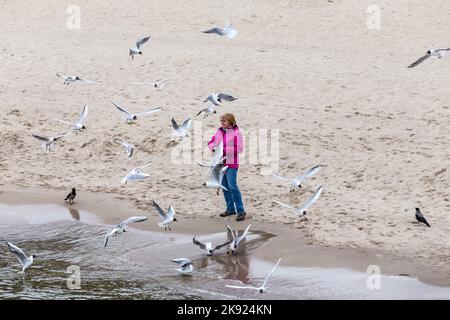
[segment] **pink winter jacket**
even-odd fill
[[[220,144],[221,141],[223,141],[223,153],[226,157],[225,161],[225,165],[231,168],[238,168],[239,164],[238,153],[241,153],[243,151],[244,147],[242,134],[241,134],[237,125],[230,129],[225,129],[222,127],[219,128],[211,139],[208,143],[209,150],[211,150]]]

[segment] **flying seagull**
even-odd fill
[[[138,54],[143,55],[143,54],[140,48],[145,43],[150,39],[150,36],[147,36],[149,37],[140,38],[136,43],[135,47],[130,49],[129,50],[129,54],[132,59],[134,59],[134,55]]]
[[[250,289],[260,291],[258,292],[263,293],[265,292],[267,288],[266,284],[269,279],[279,264],[281,260],[281,258],[279,258],[275,266],[274,267],[265,279],[263,283],[260,287],[248,286],[241,286],[227,285],[225,286],[231,288],[244,289]]]
[[[419,208],[415,208],[415,216],[418,222],[419,222],[423,223],[429,227],[431,226],[429,224],[423,215],[422,214]]]
[[[239,99],[227,93],[219,92],[221,93],[212,93],[205,98],[204,102],[210,101],[212,103],[216,106],[219,106],[222,102],[223,100],[228,101],[233,101]]]
[[[76,196],[76,191],[74,187],[73,187],[71,191],[66,197],[64,200],[66,201],[68,200],[70,204],[73,204],[74,203],[74,199]]]
[[[228,167],[221,163],[218,163],[212,168],[210,180],[204,183],[203,185],[207,187],[214,188],[220,188],[226,191],[228,191],[228,189],[222,185],[223,178],[225,174]]]
[[[229,235],[231,234],[232,240],[230,244],[229,243],[229,248],[227,252],[228,254],[232,253],[233,254],[237,251],[239,244],[245,237],[249,230],[251,226],[251,223],[245,230],[243,234],[240,236],[238,236],[238,233],[236,229],[236,233],[233,233],[232,229],[227,225],[226,227]]]
[[[440,59],[446,55],[447,55],[448,51],[450,51],[450,48],[445,48],[441,49],[434,49],[428,50],[426,54],[422,57],[408,66],[408,68],[412,68],[420,64],[426,60],[430,57],[438,58]]]
[[[150,162],[143,166],[134,168],[121,180],[121,184],[125,184],[129,181],[138,181],[143,180],[149,177],[151,175],[141,172],[141,168],[142,169],[150,165],[152,163]]]
[[[272,200],[274,202],[289,209],[294,211],[302,218],[306,215],[308,208],[315,202],[316,202],[322,192],[324,186],[320,186],[314,194],[299,208],[298,209],[283,203],[276,200]]]
[[[81,132],[82,129],[86,129],[84,122],[86,118],[88,113],[88,109],[87,105],[84,105],[84,106],[77,121],[74,123],[69,122],[60,120],[58,119],[53,119],[62,123],[69,124],[72,126],[72,130],[76,133]]]
[[[79,76],[69,75],[65,75],[55,74],[59,77],[63,78],[64,80],[64,85],[68,85],[72,82],[79,81],[83,81],[89,83],[93,83],[95,84],[100,83],[100,82],[83,79],[82,80]]]
[[[108,242],[109,237],[115,237],[119,234],[127,231],[125,229],[125,225],[126,226],[131,223],[135,223],[145,221],[149,218],[145,216],[132,216],[124,220],[117,225],[112,228],[107,230],[104,240],[104,247],[106,247]]]
[[[238,33],[236,29],[232,27],[232,25],[228,22],[227,22],[225,27],[224,28],[216,27],[216,26],[210,29],[204,30],[201,32],[210,34],[213,33],[217,34],[221,36],[225,36],[230,39],[234,38],[237,34]]]
[[[141,83],[131,83],[129,84],[136,85],[150,85],[154,87],[157,91],[160,91],[164,89],[167,84],[168,81],[173,79],[174,78],[170,78],[166,79],[160,80],[156,82],[152,82],[148,83],[147,82]]]
[[[212,243],[210,242],[203,243],[197,240],[195,236],[193,238],[193,243],[206,251],[207,256],[212,256],[214,251],[218,250],[225,246],[230,244],[232,240],[230,240],[221,244],[217,245],[213,248],[212,245]]]
[[[157,210],[159,215],[163,221],[159,223],[158,224],[159,227],[164,228],[165,232],[168,228],[170,232],[171,231],[170,224],[174,221],[178,221],[175,217],[175,211],[172,206],[169,206],[167,213],[154,201],[153,200],[153,205]]]
[[[215,105],[211,103],[209,103],[207,108],[205,108],[199,111],[194,117],[198,117],[196,116],[202,115],[204,119],[209,116],[217,113],[215,109],[214,110]]]
[[[171,120],[173,128],[174,129],[171,136],[171,141],[174,141],[177,137],[177,139],[182,140],[187,136],[189,136],[189,130],[191,126],[192,122],[191,118],[186,119],[181,126],[178,125],[174,118],[171,119]]]
[[[127,151],[127,156],[130,157],[133,155],[134,150],[135,146],[127,142],[123,141],[115,140],[116,143],[122,144],[125,149],[126,153]]]
[[[52,137],[47,137],[39,135],[32,133],[32,136],[40,142],[42,147],[47,151],[50,151],[53,144],[60,139],[70,134],[70,132],[60,136]]]
[[[188,275],[192,274],[193,270],[193,264],[191,260],[187,258],[174,258],[176,259],[171,259],[171,261],[176,263],[179,265],[179,269],[176,270],[180,272],[180,273],[184,275]]]
[[[275,174],[273,174],[273,176],[281,180],[289,182],[291,186],[290,192],[294,192],[296,188],[301,188],[301,183],[305,180],[311,177],[315,174],[321,169],[320,165],[317,165],[310,169],[302,175],[291,178],[285,177]]]
[[[139,113],[133,114],[132,114],[119,105],[113,102],[112,102],[116,107],[119,110],[125,114],[126,118],[126,123],[129,124],[134,120],[135,120],[139,119],[137,118],[142,116],[144,117],[154,113],[162,110],[162,108],[161,107],[157,107],[147,111]]]
[[[9,248],[10,252],[14,253],[14,254],[21,265],[22,269],[21,273],[24,273],[26,269],[30,267],[33,263],[33,259],[37,257],[34,255],[29,256],[31,257],[27,257],[23,251],[23,250],[11,243],[6,241],[7,244]]]

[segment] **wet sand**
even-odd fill
[[[40,206],[47,205],[60,206],[60,219],[75,220],[91,224],[114,224],[131,215],[148,215],[148,222],[131,225],[137,229],[150,231],[155,242],[169,240],[170,253],[174,255],[200,258],[203,254],[201,250],[192,244],[192,236],[196,234],[199,239],[205,240],[204,234],[215,243],[225,239],[225,227],[227,223],[234,229],[243,230],[251,222],[251,234],[264,233],[265,241],[251,252],[252,259],[255,263],[254,268],[259,268],[266,263],[266,268],[270,268],[270,264],[275,263],[279,256],[283,258],[280,266],[286,267],[307,268],[348,269],[365,274],[369,265],[375,265],[379,266],[383,275],[393,275],[406,274],[422,282],[435,286],[450,287],[450,281],[448,275],[450,270],[444,268],[439,272],[430,272],[428,268],[406,257],[397,256],[378,250],[366,250],[340,247],[324,246],[313,244],[307,234],[301,229],[293,229],[290,225],[271,223],[262,223],[254,221],[250,218],[242,222],[237,222],[232,218],[222,218],[214,216],[207,218],[192,217],[177,211],[176,216],[179,221],[174,223],[171,231],[164,232],[157,225],[159,218],[156,212],[150,205],[148,210],[140,210],[130,201],[115,199],[108,194],[80,192],[73,206],[64,203],[65,191],[54,191],[30,189],[26,190],[2,191],[0,195],[0,223],[5,223],[11,219],[11,211],[8,216],[1,209],[6,205],[11,206],[36,205]],[[167,263],[169,257],[164,254],[152,255],[149,264],[160,263]],[[49,221],[56,218],[54,212],[40,212],[39,216],[48,217],[39,222]],[[66,207],[70,215],[61,208]]]

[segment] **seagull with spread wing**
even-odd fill
[[[159,215],[163,221],[157,224],[160,228],[164,228],[165,232],[168,228],[170,232],[171,231],[170,224],[174,221],[178,221],[175,217],[175,211],[173,207],[169,205],[168,211],[166,212],[154,201],[153,200],[153,205],[156,209]]]
[[[305,216],[309,207],[316,202],[323,190],[323,186],[320,186],[314,194],[299,208],[298,209],[288,205],[276,200],[272,201],[295,212],[299,215],[300,218],[306,217]]]
[[[107,230],[104,240],[104,247],[106,247],[108,242],[109,237],[116,237],[117,235],[127,231],[123,228],[129,224],[134,223],[145,221],[149,218],[145,216],[132,216],[124,220],[117,225]]]
[[[301,188],[301,185],[303,181],[311,177],[317,173],[321,168],[319,164],[310,169],[302,175],[291,178],[285,177],[275,174],[273,174],[273,176],[279,179],[290,183],[291,189],[290,187],[290,192],[294,192],[296,188]]]

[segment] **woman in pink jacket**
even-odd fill
[[[245,219],[246,212],[243,205],[241,193],[237,184],[237,173],[239,165],[238,154],[242,152],[244,147],[242,135],[240,132],[233,114],[227,113],[220,117],[221,126],[217,131],[208,144],[209,149],[212,151],[223,141],[223,155],[226,156],[225,164],[228,168],[225,173],[222,184],[228,191],[223,190],[223,192],[226,204],[226,211],[220,214],[221,217],[225,217],[229,215],[237,214],[236,221],[241,221]]]

